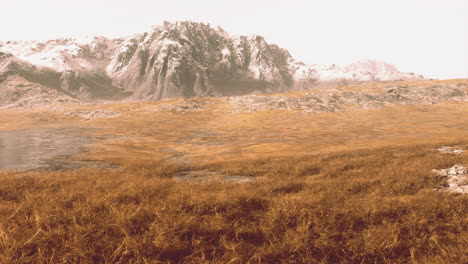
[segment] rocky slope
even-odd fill
[[[310,88],[318,82],[325,82],[349,80],[356,81],[411,79],[419,79],[423,76],[401,73],[393,66],[377,61],[362,61],[345,67],[331,66],[305,65],[292,58],[288,51],[265,41],[262,36],[231,36],[221,28],[215,28],[203,23],[187,22],[177,22],[154,27],[151,31],[124,38],[110,39],[102,37],[83,39],[61,39],[44,42],[32,41],[11,41],[0,44],[0,107],[22,105],[21,101],[43,102],[60,101],[88,101],[106,99],[155,100],[174,97],[185,97],[224,96],[276,92]]]
[[[234,112],[256,112],[285,109],[292,110],[301,110],[306,113],[331,112],[336,112],[350,110],[366,110],[398,105],[427,105],[438,104],[444,102],[468,102],[468,82],[464,81],[451,84],[415,84],[395,85],[393,84],[381,85],[367,89],[351,89],[349,87],[330,89],[320,89],[307,92],[302,92],[298,95],[290,94],[267,95],[269,96],[256,95],[242,96],[225,98],[226,101],[230,103]]]
[[[172,97],[215,96],[242,94],[253,92],[261,92],[278,91],[292,86],[293,80],[287,64],[290,57],[288,52],[274,45],[269,45],[261,36],[241,37],[231,37],[221,29],[216,29],[204,24],[189,22],[172,24],[167,23],[163,26],[154,28],[151,32],[137,35],[122,41],[118,47],[107,69],[108,75],[119,85],[134,93],[133,98],[140,99],[160,99]]]

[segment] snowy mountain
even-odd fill
[[[418,79],[423,76],[399,72],[394,66],[378,61],[361,61],[345,67],[320,65],[305,65],[292,58],[288,51],[265,41],[262,36],[231,36],[221,28],[214,28],[207,24],[191,22],[166,23],[147,32],[124,38],[110,39],[103,37],[97,37],[81,39],[58,39],[45,42],[31,41],[16,41],[0,42],[0,96],[5,97],[0,101],[0,105],[13,104],[25,96],[35,94],[28,86],[41,90],[42,98],[48,98],[46,94],[54,94],[53,98],[63,101],[108,99],[155,100],[174,97],[220,96],[275,92],[310,88],[318,82],[326,82],[340,80],[362,81],[381,80]]]
[[[370,60],[361,60],[351,64],[345,67],[345,70],[352,72],[368,73],[368,74],[372,75],[374,79],[376,79],[384,81],[397,80],[401,79],[405,80],[410,79],[420,79],[424,78],[420,75],[417,75],[413,73],[405,73],[401,72],[393,65],[387,63],[383,61],[375,60]]]
[[[268,43],[260,36],[241,37],[230,37],[222,28],[215,29],[205,24],[190,22],[172,24],[168,23],[160,27],[156,27],[150,32],[137,35],[123,40],[117,48],[107,69],[107,73],[117,85],[121,86],[134,93],[133,97],[139,99],[159,99],[171,97],[214,96],[251,93],[249,92],[266,92],[283,89],[292,86],[292,80],[286,61],[290,56],[288,52]]]

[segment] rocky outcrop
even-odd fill
[[[466,151],[464,150],[459,148],[447,146],[442,146],[438,148],[435,150],[441,153],[447,154],[458,155],[462,154]]]
[[[464,194],[468,193],[468,170],[465,166],[459,165],[454,165],[453,167],[446,169],[437,170],[433,169],[432,172],[437,175],[444,177],[446,181],[446,185],[439,187],[438,190],[453,193],[460,193]]]
[[[440,103],[445,101],[468,102],[468,85],[465,83],[458,84],[436,85],[427,86],[423,85],[384,85],[371,89],[365,90],[339,89],[331,89],[315,90],[295,96],[285,95],[271,95],[267,96],[257,95],[231,97],[224,99],[230,102],[234,112],[257,112],[271,110],[287,109],[292,110],[302,110],[305,112],[333,112],[349,110],[365,110],[378,108],[395,105],[409,104],[428,105]]]
[[[107,119],[116,117],[120,116],[120,113],[102,109],[95,109],[97,110],[83,111],[75,111],[65,112],[64,115],[67,116],[77,116],[82,118],[86,120],[103,119]]]

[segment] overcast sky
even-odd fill
[[[233,1],[211,0],[81,0],[77,1],[65,0],[0,0],[0,40],[45,39],[61,37],[76,37],[88,35],[121,36],[146,31],[153,25],[158,25],[165,21],[189,20],[205,22],[222,27],[231,34],[262,34],[268,42],[277,44],[289,50],[295,58],[309,64],[336,64],[343,65],[365,58],[385,60],[393,64],[402,71],[415,72],[431,78],[468,78],[468,0],[284,0],[239,0]]]

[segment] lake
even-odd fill
[[[82,146],[90,142],[89,138],[83,134],[83,129],[75,128],[61,128],[59,129],[34,129],[10,131],[0,131],[0,170],[17,170],[22,171],[31,169],[44,168],[49,167],[49,163],[54,159],[61,158],[77,153],[82,149]]]

